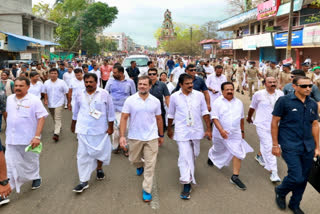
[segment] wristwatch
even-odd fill
[[[1,181],[0,180],[0,185],[5,186],[8,184],[10,179],[8,177],[8,179]]]
[[[41,137],[40,136],[36,136],[33,138],[39,139],[40,141]]]

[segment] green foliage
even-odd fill
[[[320,22],[320,12],[316,14],[314,14],[306,19],[305,21],[309,23],[311,23]],[[315,7],[320,8],[320,0],[315,0],[310,4]]]
[[[50,7],[48,3],[39,2],[38,4],[34,5],[34,7],[32,9],[32,13],[36,16],[47,19],[52,9]]]
[[[201,26],[197,25],[188,25],[181,23],[174,23],[174,29],[176,36],[175,40],[165,41],[161,41],[159,45],[159,49],[161,49],[167,52],[191,55],[199,55],[201,52],[201,47],[199,44],[199,42],[205,39],[212,39],[217,38],[216,30],[217,22],[208,22]],[[161,27],[155,31],[154,36],[158,41],[161,34]],[[191,30],[192,27],[192,32]]]
[[[106,39],[102,41],[101,40],[99,44],[100,44],[101,51],[102,50],[106,52],[110,52],[117,51],[117,43],[114,41],[110,39]]]
[[[55,31],[56,40],[60,43],[63,49],[79,52],[77,51],[81,49],[87,51],[88,54],[99,54],[100,50],[100,46],[96,41],[96,34],[104,28],[109,26],[117,17],[118,11],[116,7],[109,7],[108,4],[100,2],[94,3],[90,3],[93,1],[87,0],[57,0],[53,7],[46,13],[49,19],[59,24]],[[34,6],[35,12],[39,13],[46,8],[40,3]],[[80,38],[80,32],[82,33]]]

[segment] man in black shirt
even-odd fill
[[[126,69],[127,72],[130,78],[135,82],[136,87],[137,89],[138,76],[140,73],[139,68],[136,67],[136,61],[132,61],[130,62],[131,66]]]

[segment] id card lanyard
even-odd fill
[[[187,102],[188,111],[187,120],[187,126],[193,126],[194,124],[194,119],[192,113],[192,108],[191,97],[189,96],[184,97],[186,98]]]
[[[91,107],[91,104],[94,99],[96,92],[91,96],[86,92],[86,99],[88,103],[89,107],[89,113],[92,114],[95,110],[95,109]]]

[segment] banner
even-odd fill
[[[274,16],[278,15],[277,14],[278,9],[280,4],[280,0],[270,0],[268,1],[267,1],[258,5],[257,8],[257,20],[267,19],[268,18]]]
[[[256,50],[257,47],[256,42],[256,36],[246,36],[248,37],[243,37],[243,50]]]
[[[232,40],[223,40],[225,41],[221,41],[221,48],[224,49],[232,49]]]
[[[68,60],[72,60],[72,59],[74,56],[74,54],[63,53],[59,53],[59,55],[58,55],[51,53],[50,54],[50,60],[66,60],[64,59]]]
[[[305,27],[303,30],[303,45],[306,46],[320,45],[320,26],[312,26],[310,27]]]
[[[284,33],[279,33],[275,34],[274,39],[274,45],[277,47],[283,47],[287,46],[288,37],[288,33],[286,32]],[[303,46],[303,30],[299,30],[297,31],[293,31],[292,34],[291,46]]]
[[[233,49],[243,49],[243,39],[241,38],[242,39],[237,39],[233,40]]]
[[[20,59],[30,59],[31,61],[32,57],[32,53],[20,53]]]
[[[266,33],[258,35],[256,37],[256,43],[257,47],[272,47],[273,45],[272,33]]]

